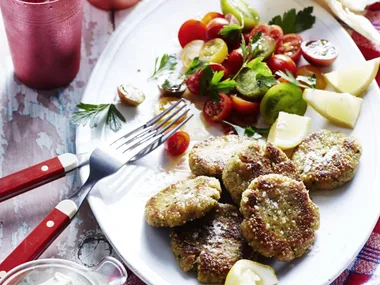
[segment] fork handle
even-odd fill
[[[0,276],[19,265],[29,261],[31,261],[39,257],[43,252],[55,239],[68,225],[78,210],[78,208],[74,202],[70,200],[63,200],[57,205],[35,229],[28,235],[0,265]]]
[[[45,161],[0,179],[0,203],[6,200],[45,184],[62,177],[68,172],[76,168],[78,161],[75,155],[67,153]]]

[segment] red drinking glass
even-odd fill
[[[138,3],[141,0],[88,0],[91,4],[98,8],[105,10],[119,10],[128,8]]]
[[[46,89],[61,87],[70,83],[75,77],[79,70],[80,61],[83,9],[83,4],[81,0],[0,0],[0,6],[16,75],[20,81],[33,88]]]

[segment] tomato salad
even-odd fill
[[[338,55],[337,50],[333,44],[323,39],[305,42],[301,36],[301,32],[312,27],[315,21],[312,6],[297,13],[294,8],[283,15],[276,16],[268,23],[259,24],[259,17],[252,7],[241,5],[235,8],[233,4],[240,1],[221,0],[223,13],[213,11],[208,13],[200,20],[192,19],[185,21],[178,30],[178,40],[182,48],[180,59],[184,70],[175,76],[176,87],[180,86],[182,91],[178,92],[179,88],[174,88],[175,92],[170,94],[177,96],[184,90],[183,85],[193,94],[206,97],[203,109],[203,118],[210,123],[237,122],[231,118],[241,117],[244,122],[247,117],[254,118],[250,122],[255,122],[260,114],[270,126],[277,118],[279,113],[283,111],[303,116],[306,110],[306,104],[301,97],[303,88],[316,88],[324,89],[327,84],[318,65],[330,65]],[[166,97],[169,90],[173,90],[173,71],[160,87]],[[167,62],[162,58],[155,61],[162,67],[172,71],[178,62]],[[312,65],[298,66],[301,55],[305,57]],[[165,55],[168,60],[174,56]],[[293,17],[293,21],[289,21],[289,17]]]

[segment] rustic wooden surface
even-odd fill
[[[99,10],[84,1],[83,33],[81,67],[79,73],[73,82],[67,87],[49,91],[39,91],[31,89],[22,84],[14,77],[12,64],[2,20],[0,18],[0,177],[4,176],[36,163],[57,155],[68,152],[75,152],[75,126],[70,124],[69,119],[76,106],[80,101],[90,74],[113,31],[120,23],[134,8],[115,13]],[[66,198],[73,191],[78,188],[78,174],[72,174],[62,179],[0,204],[0,263],[16,246],[45,216],[60,200]],[[87,203],[85,204],[71,224],[46,251],[42,257],[53,257],[62,258],[82,263],[89,266],[94,265],[105,255],[114,255],[112,248],[99,228]]]

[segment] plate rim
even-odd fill
[[[114,57],[118,52],[121,45],[117,45],[126,38],[134,27],[141,22],[143,18],[147,17],[158,7],[169,0],[148,0],[140,2],[139,6],[132,11],[122,22],[112,34],[106,46],[98,59],[98,61],[89,79],[85,90],[83,94],[82,99],[89,96],[86,94],[91,93],[89,89],[95,89],[103,83],[94,79],[98,78],[98,73],[102,74],[102,70],[106,69],[106,71],[112,62]],[[147,284],[154,284],[142,273],[122,255],[114,244],[113,240],[104,229],[105,227],[101,218],[99,217],[101,214],[97,212],[93,204],[91,194],[87,199],[87,200],[99,225],[107,239],[110,243],[117,254],[123,261],[141,280]],[[347,268],[359,253],[368,240],[380,216],[380,206],[377,210],[377,215],[374,215],[371,228],[366,235],[363,241],[351,257],[347,259],[345,267],[340,269],[337,273],[324,283],[320,285],[328,285]],[[364,57],[355,43],[348,33],[336,19],[321,6],[318,2],[310,0],[305,1],[293,0],[304,7],[308,1],[311,5],[316,6],[328,13],[332,20],[339,24],[340,30],[345,33],[360,56],[364,59]],[[75,144],[77,150],[78,148],[78,139],[86,128],[78,127],[77,126]],[[377,176],[373,183],[374,187],[372,188],[376,188],[376,185],[380,186],[380,177]],[[83,171],[80,171],[79,178],[82,186],[84,176]],[[379,133],[376,129],[374,138],[377,142],[380,140]],[[380,118],[380,114],[376,116],[372,105],[371,107],[372,116],[375,120],[376,117]],[[380,88],[376,83],[372,82],[377,88],[374,89],[380,97]],[[378,197],[380,201],[380,190],[378,190]],[[380,159],[375,163],[380,166]]]

